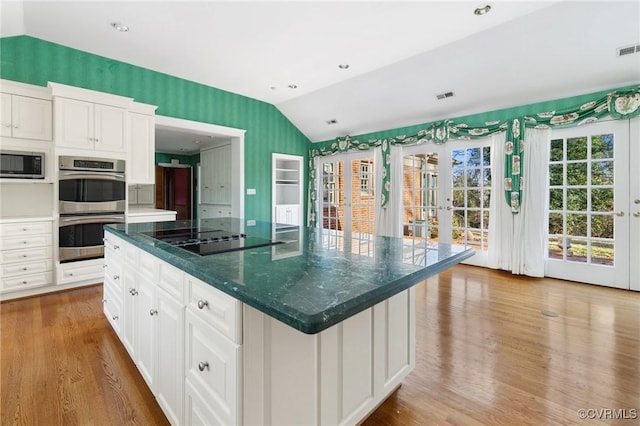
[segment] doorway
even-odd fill
[[[155,169],[155,180],[156,184],[155,189],[156,194],[155,199],[155,207],[159,209],[172,210],[177,212],[176,220],[189,220],[193,219],[193,203],[192,199],[193,175],[192,167],[187,165],[158,164]]]

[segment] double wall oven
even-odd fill
[[[125,160],[68,156],[60,156],[58,176],[59,182],[59,259],[61,263],[98,258],[104,256],[103,225],[124,222],[126,197]]]

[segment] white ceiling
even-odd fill
[[[475,16],[472,11],[486,1],[340,1],[225,1],[171,2],[167,1],[109,2],[91,1],[2,1],[1,36],[25,34],[272,103],[313,142],[350,134],[355,135],[581,94],[640,81],[640,54],[616,57],[616,48],[640,42],[640,2],[585,1],[490,1],[493,10],[485,16]],[[110,23],[120,22],[131,27],[128,33],[116,32]],[[436,94],[453,90],[456,96],[437,102]],[[347,70],[338,69],[339,64],[350,64]],[[328,125],[326,120],[336,119],[338,124]],[[193,134],[184,136],[193,145]]]

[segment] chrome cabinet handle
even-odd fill
[[[115,316],[112,316],[112,318],[115,322],[116,319],[117,321],[119,317],[117,315],[113,315]]]
[[[149,313],[152,316],[156,315],[159,312],[155,309],[151,309]]]
[[[119,246],[115,244],[114,244],[113,248],[115,249],[113,250],[119,250]]]
[[[209,363],[207,362],[201,362],[198,364],[198,368],[201,372],[205,370],[206,368],[208,371],[209,367]]]
[[[634,217],[639,218],[640,218],[640,211],[638,212],[634,212],[633,215]]]
[[[203,309],[206,306],[208,306],[208,301],[199,300],[197,303],[197,305],[199,309]]]
[[[113,278],[115,280],[119,280],[120,276],[119,278],[119,275],[114,275]]]

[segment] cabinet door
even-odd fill
[[[137,337],[137,309],[139,297],[137,282],[137,272],[133,267],[127,264],[124,268],[123,295],[122,299],[123,303],[122,311],[123,319],[121,326],[121,338],[124,345],[133,360],[137,359],[136,343]]]
[[[131,185],[129,186],[128,187],[128,204],[130,205],[134,205],[138,204],[138,193],[137,186],[135,185]]]
[[[214,149],[201,151],[201,171],[200,194],[200,203],[211,204],[213,200],[214,176],[213,171],[215,166],[214,161]]]
[[[229,204],[231,201],[231,145],[227,145],[222,147],[214,149],[214,171],[215,175],[214,188],[214,203],[225,204]]]
[[[137,353],[137,358],[136,363],[140,372],[150,388],[154,390],[154,385],[156,354],[154,346],[154,337],[156,334],[156,325],[155,316],[158,313],[155,298],[155,285],[147,276],[139,276],[138,287],[138,303],[136,316],[137,324],[137,343],[136,347]]]
[[[45,140],[52,140],[52,116],[51,101],[41,99],[12,95],[12,102],[13,137],[18,138]]]
[[[155,142],[155,117],[147,115],[135,113],[129,113],[129,143],[128,171],[127,178],[129,183],[136,184],[155,184],[155,166],[154,162]],[[139,202],[143,205],[147,202]]]
[[[94,140],[95,143],[94,148],[98,150],[121,152],[125,152],[125,143],[126,137],[125,132],[126,126],[126,109],[96,104],[94,108],[95,127]]]
[[[12,95],[3,93],[1,94],[0,113],[0,121],[1,119],[0,128],[0,136],[12,137]]]
[[[137,192],[137,200],[138,204],[153,204],[155,199],[155,189],[154,185],[139,185]]]
[[[88,102],[81,101],[63,98],[56,98],[54,107],[55,111],[54,118],[55,118],[56,146],[88,149],[93,149],[94,144],[93,111],[93,104]]]
[[[183,372],[183,361],[184,309],[174,298],[161,289],[157,289],[156,307],[158,311],[157,318],[157,376],[155,380],[155,388],[154,392],[161,407],[172,425],[182,424],[183,385],[184,381]]]

